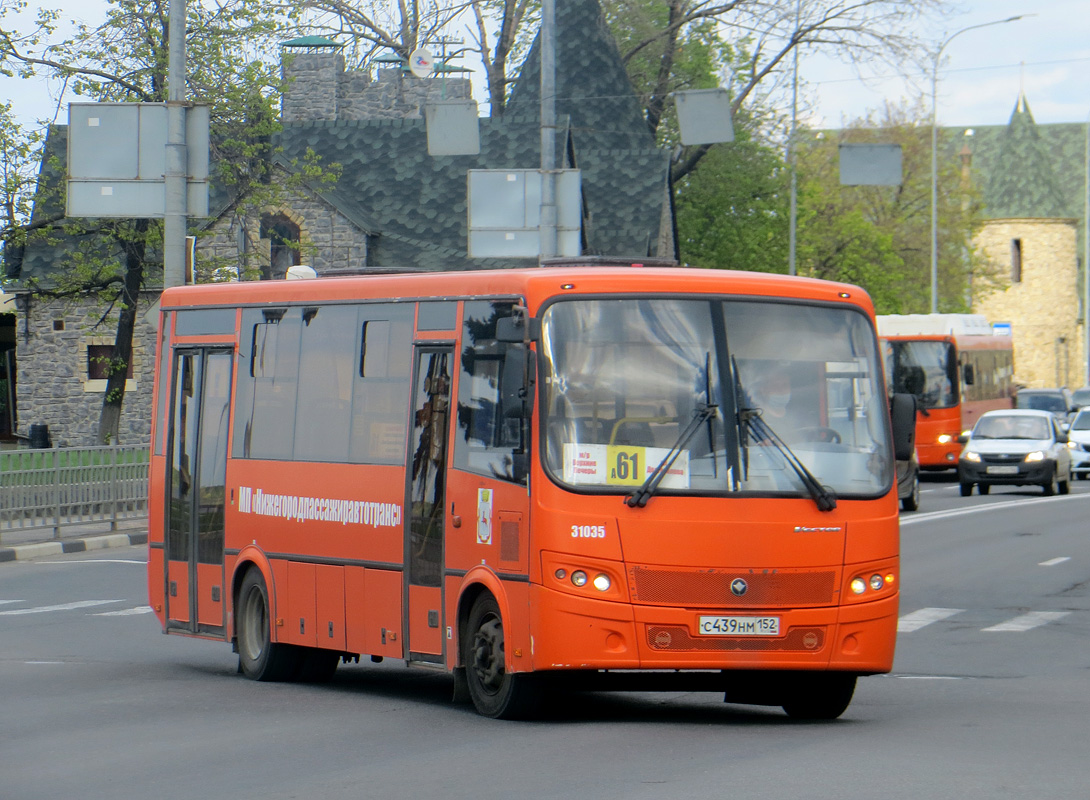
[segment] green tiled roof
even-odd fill
[[[628,143],[623,147],[654,147],[654,139],[624,68],[615,40],[610,32],[596,0],[556,0],[556,76],[557,114],[569,116],[574,131],[624,138]],[[535,41],[516,81],[507,106],[508,114],[538,117],[540,104],[540,64],[539,41]]]
[[[971,173],[974,184],[982,189],[985,218],[1068,218],[1081,219],[1084,213],[1086,170],[1085,159],[1087,128],[1085,123],[1038,124],[1034,120],[1024,96],[1019,98],[1007,125],[973,127],[969,136],[964,127],[941,129],[940,158],[955,160],[962,149],[967,147],[971,157]]]
[[[420,267],[432,270],[508,266],[518,261],[470,259],[467,252],[467,169],[536,169],[540,166],[539,71],[536,43],[522,70],[504,117],[480,119],[480,155],[435,157],[428,154],[425,120],[315,121],[286,125],[277,142],[283,151],[277,163],[284,168],[311,148],[327,163],[340,162],[344,172],[335,186],[315,191],[362,231],[371,235],[370,267]],[[655,146],[596,0],[557,0],[558,78],[558,164],[581,169],[584,210],[584,253],[628,257],[673,256],[656,250],[668,195],[669,153]],[[20,277],[44,277],[59,262],[57,248],[39,245],[28,249]],[[65,158],[65,128],[52,130],[49,153]],[[223,207],[223,189],[213,184],[210,205],[214,213]]]
[[[1056,183],[1054,158],[1042,141],[1025,97],[1020,96],[1005,133],[1000,139],[999,146],[985,185],[983,197],[988,216],[995,218],[1033,217],[1038,218],[1055,218],[1063,216],[1064,202]]]

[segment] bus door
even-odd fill
[[[405,648],[411,660],[442,662],[444,637],[442,583],[444,564],[445,492],[451,399],[451,373],[455,353],[451,346],[421,345],[414,350],[412,425],[408,455],[406,553],[407,579],[406,583]]]
[[[166,596],[168,628],[192,633],[223,634],[225,629],[224,576],[224,531],[227,453],[232,353],[230,349],[186,348],[175,350],[171,425],[170,472],[165,544],[167,561]]]

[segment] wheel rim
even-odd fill
[[[481,624],[474,636],[473,645],[473,671],[481,688],[489,694],[496,694],[502,685],[504,674],[504,651],[502,625],[496,616],[488,616]]]
[[[264,599],[255,586],[247,595],[243,607],[241,648],[245,657],[251,661],[259,660],[265,649],[265,638],[268,627]]]

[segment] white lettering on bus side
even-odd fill
[[[403,521],[401,504],[328,498],[307,497],[266,493],[262,488],[239,487],[238,512],[280,518],[299,522],[320,521],[375,527],[399,527]]]

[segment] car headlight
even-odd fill
[[[962,455],[962,459],[966,461],[977,463],[981,462],[981,457],[979,453],[972,451],[965,451]]]
[[[1045,460],[1046,454],[1042,451],[1035,451],[1028,453],[1023,460],[1027,463],[1037,462]]]

